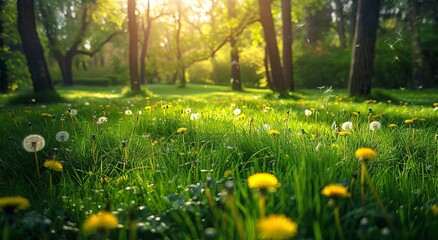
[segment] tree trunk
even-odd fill
[[[291,8],[291,0],[282,0],[281,5],[282,3],[282,9],[283,31],[283,71],[286,88],[290,90],[290,91],[294,91],[295,87],[294,88],[293,67],[293,63],[292,40],[292,31]]]
[[[233,91],[242,91],[241,77],[240,72],[239,51],[237,44],[236,38],[231,34],[230,33],[231,57],[231,86]],[[228,17],[231,21],[237,17],[236,6],[236,1],[234,0],[228,0],[228,5],[227,3],[228,11]]]
[[[35,6],[33,0],[17,0],[17,5],[18,19],[17,17],[18,30],[22,43],[23,49],[31,76],[34,90],[35,93],[39,92],[54,91],[50,75],[48,69],[42,46],[39,39],[36,31],[35,14]]]
[[[152,26],[152,22],[153,22],[150,15],[150,1],[147,2],[146,25],[143,23],[142,32],[143,30],[143,43],[141,48],[140,63],[140,82],[145,84],[146,80],[146,73],[145,75],[146,69],[146,61],[150,31]],[[148,83],[152,81],[150,80],[149,79]]]
[[[345,22],[344,13],[343,2],[340,0],[335,0],[336,9],[336,13],[338,19],[339,18],[339,20],[337,19],[336,23],[337,25],[337,30],[340,42],[341,47],[344,48],[345,48],[347,44],[346,45],[345,26]]]
[[[410,84],[409,84],[411,88],[418,87],[424,84],[423,67],[424,59],[421,50],[420,40],[419,33],[419,24],[420,24],[418,16],[419,4],[417,0],[408,0],[409,12],[409,28],[411,35],[411,44],[412,66],[412,75]]]
[[[7,93],[8,91],[8,71],[4,54],[3,53],[0,57],[0,93]],[[3,49],[4,45],[4,20],[3,16],[0,16],[0,49]],[[4,11],[5,2],[4,0],[0,0],[0,12]],[[4,50],[0,50],[0,52],[2,51]]]
[[[263,28],[264,36],[266,42],[266,46],[268,50],[272,77],[272,90],[282,96],[286,95],[288,90],[284,81],[282,68],[280,60],[279,52],[277,44],[275,31],[271,9],[271,4],[272,0],[258,0],[259,6],[260,20],[262,24]]]
[[[351,11],[349,15],[350,24],[349,27],[349,35],[350,37],[349,40],[351,44],[354,40],[354,37],[356,25],[357,12],[358,6],[358,0],[352,0]]]
[[[138,73],[138,41],[137,24],[135,12],[136,6],[136,0],[128,0],[128,20],[129,42],[129,68],[130,72],[131,90],[134,93],[140,92],[140,85]]]
[[[272,79],[271,77],[269,65],[269,55],[267,46],[265,46],[264,51],[264,63],[265,73],[267,84],[269,88],[273,89]]]
[[[350,97],[359,96],[365,96],[371,94],[371,83],[373,71],[375,45],[378,23],[380,3],[380,0],[359,0],[357,17],[356,22],[356,27],[350,72],[348,88]]]

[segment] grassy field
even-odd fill
[[[185,90],[169,85],[150,85],[146,96],[130,96],[124,88],[75,87],[58,89],[63,103],[41,104],[38,99],[22,98],[21,105],[10,105],[7,101],[17,95],[0,96],[0,137],[0,222],[3,239],[273,239],[277,238],[318,239],[432,239],[438,234],[438,98],[434,90],[409,91],[393,90],[373,91],[373,98],[354,102],[346,97],[346,91],[322,89],[297,91],[291,99],[277,99],[268,90],[248,89],[243,93],[232,93],[228,87],[189,85]],[[38,137],[29,138],[36,134],[45,139],[43,148]],[[29,203],[22,199],[4,197],[23,196]]]

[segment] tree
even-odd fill
[[[283,66],[284,78],[287,89],[293,91],[294,89],[293,69],[293,65],[292,56],[293,56],[292,49],[292,31],[291,8],[291,0],[281,0],[282,8],[283,32]]]
[[[7,93],[8,91],[8,71],[6,63],[6,60],[3,53],[0,57],[0,93]],[[4,48],[4,36],[5,38],[4,29],[4,23],[3,14],[5,4],[5,0],[0,0],[0,13],[2,13],[0,17],[0,51],[2,52]]]
[[[374,60],[374,54],[377,31],[379,15],[380,0],[359,0],[358,7],[353,48],[348,88],[349,94],[350,97],[359,96],[365,96],[370,94]]]
[[[421,50],[419,31],[420,20],[419,13],[419,4],[418,0],[408,0],[408,5],[409,9],[408,16],[408,21],[409,29],[411,37],[411,43],[412,65],[412,75],[410,85],[411,87],[423,85],[424,78],[423,73],[424,69],[423,65],[424,59]]]
[[[335,3],[336,19],[336,29],[338,33],[339,38],[341,47],[344,48],[347,46],[346,41],[345,25],[344,6],[344,2],[341,0],[335,0],[334,3]]]
[[[86,55],[91,57],[98,53],[105,44],[109,42],[112,38],[121,33],[120,31],[113,31],[101,40],[96,31],[91,34],[90,28],[92,27],[93,20],[102,22],[105,21],[108,25],[112,24],[117,25],[121,23],[115,23],[116,20],[111,20],[117,13],[110,13],[111,10],[117,11],[119,10],[110,8],[116,5],[110,1],[103,3],[99,1],[96,2],[84,0],[66,1],[59,1],[39,0],[39,10],[41,14],[41,20],[43,24],[49,44],[50,52],[57,62],[63,78],[64,85],[69,86],[74,85],[73,74],[73,60],[78,54]],[[90,43],[89,50],[83,47],[86,39]]]
[[[273,19],[271,10],[271,6],[272,0],[258,0],[259,5],[260,21],[263,27],[264,36],[266,43],[266,47],[268,52],[268,56],[271,70],[272,83],[270,85],[273,91],[280,94],[280,96],[286,96],[288,91],[287,87],[284,80],[282,68],[277,44],[275,31]]]
[[[128,0],[128,15],[129,23],[128,21],[129,41],[129,68],[130,74],[131,90],[133,93],[140,92],[140,85],[138,73],[138,39],[137,24],[135,12],[136,8],[136,0]]]
[[[32,80],[34,91],[35,93],[48,92],[54,92],[54,90],[49,72],[41,43],[36,30],[35,7],[34,0],[17,0],[17,7],[18,17],[17,21],[19,34],[22,42],[23,51],[25,55]]]
[[[240,72],[239,53],[239,49],[238,49],[236,37],[233,36],[233,34],[230,34],[230,38],[229,40],[231,47],[231,85],[233,91],[240,91],[244,90],[242,88]],[[228,16],[231,21],[237,17],[236,6],[236,1],[234,0],[228,0],[228,5],[227,3],[228,11]]]

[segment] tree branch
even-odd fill
[[[122,31],[116,31],[111,34],[104,40],[98,45],[97,46],[93,51],[89,51],[81,50],[76,51],[76,54],[80,54],[85,55],[92,57],[98,52],[102,49],[101,48],[113,38],[117,35],[125,33]]]

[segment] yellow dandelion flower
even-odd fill
[[[435,205],[432,205],[431,209],[433,214],[436,216],[438,216],[438,205],[437,204],[433,204]]]
[[[6,197],[0,198],[0,212],[11,213],[19,211],[17,210],[22,210],[27,208],[30,204],[29,205],[29,200],[23,197],[19,196],[9,196],[11,197]]]
[[[258,239],[289,239],[293,237],[297,234],[298,229],[298,225],[293,221],[289,218],[283,215],[272,215],[267,217],[259,219],[257,222]]]
[[[363,160],[371,159],[377,157],[377,152],[370,148],[364,147],[357,149],[355,153],[355,156],[360,159]]]
[[[151,111],[152,110],[151,106],[146,106],[145,109],[147,111]]]
[[[57,171],[62,171],[63,169],[63,167],[61,163],[55,160],[46,160],[43,165],[45,167],[52,170]]]
[[[412,119],[408,119],[404,121],[406,124],[411,124],[415,121]]]
[[[392,123],[388,125],[388,127],[393,128],[397,126],[396,124]]]
[[[434,103],[433,104],[434,107],[438,107],[438,102],[436,102]]]
[[[321,194],[328,197],[333,198],[346,198],[351,197],[351,193],[349,193],[346,187],[342,185],[338,184],[330,184],[326,186],[321,190]]]
[[[279,187],[280,185],[277,178],[273,174],[265,173],[255,173],[248,178],[248,184],[250,188],[263,188],[261,189],[267,188],[274,189]]]
[[[268,131],[269,135],[280,135],[280,132],[278,130],[274,130],[272,129]]]
[[[338,132],[338,135],[341,136],[348,136],[352,134],[351,132],[347,131],[342,131]]]
[[[183,127],[182,127],[178,129],[177,132],[178,133],[183,134],[187,132],[189,130],[187,128]]]
[[[111,229],[117,228],[118,224],[118,222],[117,218],[114,214],[107,212],[104,211],[97,214],[93,215],[92,215],[87,219],[86,220],[83,226],[83,229],[86,234],[92,234],[97,232],[98,231],[107,231]]]

